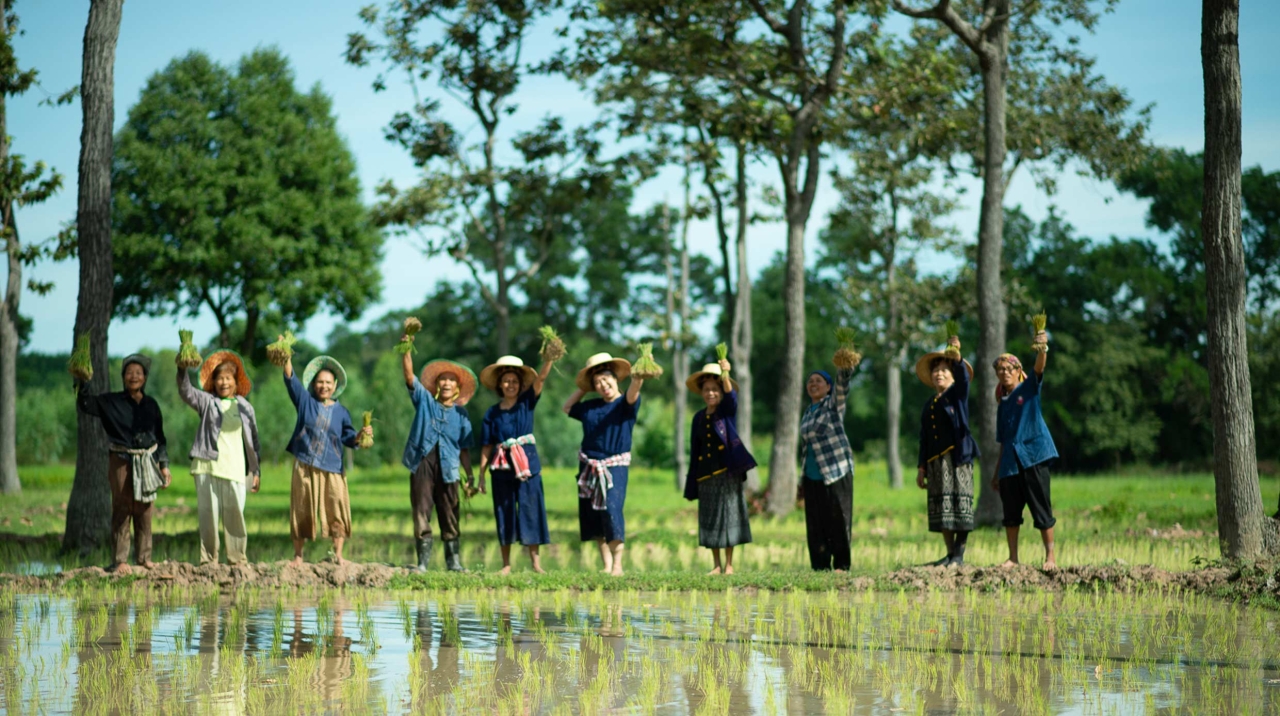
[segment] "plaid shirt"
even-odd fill
[[[854,370],[839,369],[835,375],[833,388],[814,408],[805,412],[800,425],[801,436],[812,452],[823,478],[823,483],[829,485],[854,472],[854,456],[844,428],[844,418],[850,381]]]

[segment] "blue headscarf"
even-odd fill
[[[812,377],[814,375],[819,375],[828,383],[829,387],[833,387],[833,379],[830,373],[825,370],[814,370],[807,376],[806,381],[808,377]]]

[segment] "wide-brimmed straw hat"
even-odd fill
[[[946,358],[945,351],[945,347],[931,352],[927,353],[918,360],[915,367],[915,371],[920,381],[930,388],[935,388],[931,376],[931,366],[934,360],[938,358]],[[967,360],[963,360],[964,364],[970,379],[972,379],[974,374],[974,370],[971,364]]]
[[[311,360],[304,369],[301,381],[309,392],[316,375],[322,370],[329,370],[335,375],[335,388],[331,398],[336,400],[345,389],[347,382],[347,376],[344,368],[334,357],[322,355]]]
[[[440,376],[446,373],[452,373],[457,377],[459,394],[454,404],[458,406],[465,405],[475,394],[478,383],[476,376],[468,367],[454,361],[445,359],[435,359],[430,361],[423,367],[420,377],[420,381],[425,389],[434,396],[437,391],[437,381]]]
[[[236,395],[247,396],[252,388],[252,382],[248,376],[242,359],[235,351],[228,349],[220,349],[207,356],[201,365],[199,371],[200,386],[207,392],[214,393],[213,377],[218,367],[224,363],[230,362],[235,364],[237,368],[236,377]]]
[[[481,372],[479,377],[480,383],[490,390],[496,390],[500,376],[508,371],[514,370],[520,377],[522,390],[531,386],[537,377],[537,372],[530,366],[525,365],[519,357],[511,355],[507,355],[499,358],[493,363],[485,367]]]
[[[686,381],[686,385],[690,391],[696,393],[700,392],[700,384],[703,378],[707,376],[714,376],[718,378],[722,375],[722,371],[718,363],[707,363],[698,371],[692,374]],[[738,387],[737,382],[730,378],[731,385],[735,391]]]
[[[585,392],[594,392],[592,381],[595,372],[606,368],[612,371],[618,382],[630,376],[631,372],[631,363],[623,358],[614,358],[608,353],[598,353],[588,358],[584,366],[578,373],[575,379],[576,386]]]

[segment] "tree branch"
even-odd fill
[[[785,36],[788,36],[788,26],[774,18],[772,15],[760,0],[750,0],[750,3],[758,16],[767,24],[774,33]]]

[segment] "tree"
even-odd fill
[[[274,49],[259,49],[243,57],[233,73],[198,51],[176,60],[150,78],[119,135],[113,173],[117,312],[126,317],[161,311],[212,312],[219,325],[221,343],[230,339],[230,325],[239,316],[245,317],[239,350],[253,356],[259,348],[259,325],[269,316],[288,325],[300,325],[325,306],[350,321],[380,295],[381,237],[361,203],[355,161],[338,132],[330,100],[317,85],[306,93],[297,92],[287,59]]]
[[[84,36],[81,85],[82,125],[78,171],[77,250],[79,261],[79,294],[73,337],[89,334],[94,375],[87,388],[97,394],[109,390],[107,331],[113,306],[112,217],[111,167],[113,150],[112,126],[114,119],[114,62],[124,0],[92,0]],[[110,497],[107,476],[107,439],[98,419],[79,412],[75,477],[68,503],[62,550],[86,553],[101,544],[110,531]]]
[[[42,161],[28,168],[24,156],[11,153],[7,121],[7,98],[23,95],[38,81],[35,69],[20,69],[14,51],[12,38],[20,32],[12,1],[0,0],[0,239],[4,242],[8,270],[7,283],[0,304],[0,492],[12,494],[22,491],[17,468],[17,392],[16,363],[22,337],[20,306],[23,267],[45,256],[65,257],[65,246],[60,250],[51,250],[39,244],[21,244],[14,208],[44,202],[61,188],[62,176],[56,171],[47,172]],[[40,294],[52,288],[48,284],[31,282],[30,288]],[[64,102],[72,97],[74,91],[58,99]]]
[[[517,134],[510,143],[516,160],[508,164],[499,153],[505,127],[502,120],[519,110],[513,99],[528,68],[522,65],[524,44],[537,25],[559,4],[548,0],[508,3],[459,3],[452,0],[390,1],[383,17],[374,5],[359,12],[364,25],[377,30],[379,43],[358,32],[348,35],[347,61],[362,68],[379,56],[390,68],[405,71],[416,99],[412,111],[395,114],[386,130],[386,138],[407,150],[423,176],[417,185],[403,191],[388,181],[378,187],[379,202],[375,215],[379,224],[417,233],[428,255],[447,254],[466,268],[493,313],[498,353],[510,352],[513,297],[551,263],[561,263],[578,248],[565,238],[575,234],[567,224],[577,206],[609,194],[635,167],[628,156],[605,161],[593,125],[569,130],[560,118],[547,116],[537,128]],[[444,118],[439,101],[420,96],[417,83],[434,78],[443,92],[458,101],[482,129],[482,141],[474,147],[466,144],[465,131]],[[379,74],[372,85],[379,91],[386,89],[385,74]]]
[[[1209,369],[1214,435],[1214,470],[1220,545],[1224,557],[1235,560],[1256,559],[1268,546],[1274,551],[1274,525],[1269,525],[1273,544],[1265,544],[1265,520],[1258,477],[1246,323],[1247,290],[1241,220],[1241,108],[1242,96],[1238,40],[1239,0],[1204,0],[1202,12],[1202,54],[1205,106],[1204,196],[1202,219],[1206,275]]]
[[[982,136],[956,131],[953,150],[972,156],[974,166],[983,183],[978,232],[977,287],[979,321],[978,365],[989,366],[1005,349],[1007,314],[1001,280],[1004,195],[1018,168],[1026,163],[1048,191],[1054,188],[1052,176],[1037,172],[1036,163],[1046,163],[1061,170],[1069,159],[1081,159],[1085,172],[1109,178],[1126,166],[1141,145],[1147,119],[1144,108],[1133,121],[1129,117],[1130,99],[1092,72],[1094,61],[1078,51],[1078,37],[1059,35],[1055,30],[1070,22],[1090,32],[1100,18],[1095,3],[1109,9],[1116,0],[1061,0],[1016,4],[1009,0],[986,0],[958,5],[950,0],[942,0],[922,9],[904,0],[891,0],[894,9],[907,16],[939,23],[960,42],[968,60],[977,64],[974,74],[980,86],[981,103],[956,127],[975,126],[981,120]],[[989,400],[974,403],[980,449],[985,456],[997,455],[995,406]],[[996,524],[1000,513],[999,495],[983,480],[975,515],[980,524]],[[995,377],[986,369],[978,371],[977,393],[990,395]],[[994,461],[987,460],[986,467],[994,470]],[[971,20],[962,16],[972,10]]]
[[[685,383],[690,373],[689,352],[695,339],[691,326],[690,299],[690,258],[688,242],[690,225],[693,218],[691,187],[692,158],[687,157],[683,183],[683,208],[681,216],[682,224],[678,248],[673,241],[666,251],[666,336],[672,350],[672,384],[674,391],[674,425],[673,444],[675,476],[675,488],[682,493],[685,485],[689,457],[686,452],[687,435],[688,389]],[[678,258],[679,268],[675,266]]]

